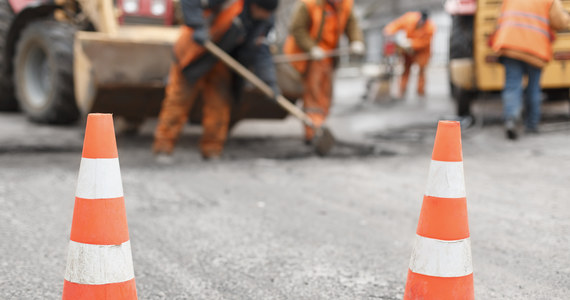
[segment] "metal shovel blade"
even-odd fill
[[[333,147],[335,143],[335,139],[332,133],[329,129],[325,127],[320,127],[317,131],[313,141],[313,144],[315,148],[316,153],[320,156],[326,156],[330,152]]]

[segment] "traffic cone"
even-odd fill
[[[443,300],[474,299],[472,262],[463,166],[460,123],[453,121],[440,121],[438,125],[429,173],[426,191],[424,197],[418,224],[415,244],[410,261],[404,299],[432,299]]]
[[[81,164],[79,171],[72,225],[63,292],[63,299],[114,299],[118,300],[131,299],[137,299],[136,289],[123,192],[112,114],[88,114]]]

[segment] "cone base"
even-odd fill
[[[461,277],[435,277],[414,273],[409,270],[405,289],[404,300],[411,300],[418,299],[427,300],[431,299],[438,300],[474,300],[473,279],[473,274]]]
[[[63,294],[62,299],[65,300],[98,300],[103,299],[126,300],[137,299],[135,280],[134,278],[124,282],[100,285],[92,285],[72,283],[66,280],[64,282]]]

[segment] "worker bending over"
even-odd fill
[[[303,98],[304,110],[318,128],[323,124],[331,106],[333,73],[335,65],[335,59],[327,57],[327,52],[337,49],[341,35],[345,33],[349,39],[351,52],[360,55],[364,54],[365,48],[363,41],[363,36],[353,11],[353,0],[299,0],[291,18],[290,33],[284,45],[284,54],[297,54],[306,53],[310,55],[311,60],[292,62],[293,67],[302,75],[304,90]],[[305,126],[305,142],[310,143],[315,135],[314,131],[311,127]]]
[[[173,151],[176,142],[186,122],[196,98],[201,94],[204,106],[202,120],[203,132],[200,144],[200,150],[204,159],[220,158],[227,136],[231,106],[236,93],[232,93],[235,81],[228,67],[208,52],[203,46],[207,41],[211,40],[243,64],[250,68],[276,91],[278,91],[274,65],[268,46],[264,39],[273,25],[273,13],[278,5],[278,0],[182,0],[181,4],[185,24],[174,47],[175,62],[171,66],[169,78],[155,134],[153,150],[159,157],[168,157]]]
[[[436,28],[432,21],[428,17],[428,11],[423,11],[419,12],[410,12],[406,13],[399,18],[391,22],[385,28],[383,33],[387,36],[395,35],[400,30],[404,30],[407,37],[398,43],[403,49],[404,65],[404,71],[401,77],[399,97],[404,97],[406,92],[410,71],[413,64],[417,64],[419,68],[417,91],[419,96],[425,96],[425,71],[431,55],[431,40]]]

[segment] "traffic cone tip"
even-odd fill
[[[118,156],[112,114],[104,114],[96,113],[94,114],[89,114],[87,120],[84,143],[82,157],[95,159],[98,158],[117,158]]]
[[[439,121],[434,144],[432,159],[438,161],[443,161],[458,162],[463,161],[462,152],[460,123],[456,121]]]

